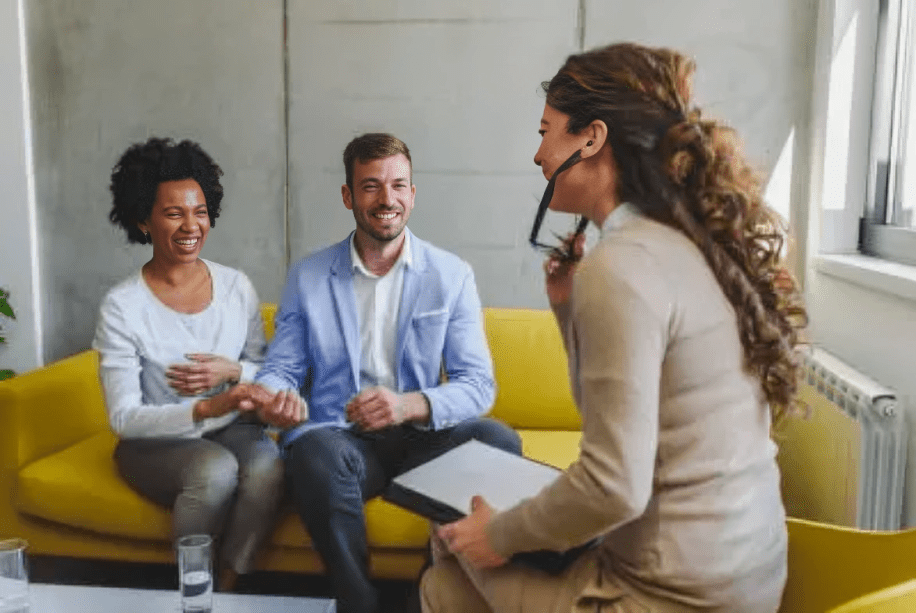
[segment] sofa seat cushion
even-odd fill
[[[368,543],[371,548],[415,549],[420,550],[425,548],[429,533],[429,524],[424,518],[395,506],[379,498],[374,498],[366,503],[365,507]],[[300,547],[306,543],[310,545],[311,541],[298,515],[290,507],[282,513],[273,537],[273,544],[291,548]]]
[[[171,520],[168,511],[134,492],[119,475],[112,455],[118,439],[110,432],[103,431],[59,452],[32,463],[19,472],[17,488],[17,508],[20,512],[54,522],[99,533],[146,540],[169,540],[171,531]],[[423,548],[428,535],[428,526],[426,520],[379,499],[367,502],[367,528],[370,546],[398,548]],[[301,547],[311,542],[297,515],[288,509],[281,517],[273,539],[275,544],[291,547]]]
[[[77,528],[104,534],[146,540],[168,540],[170,536],[170,515],[168,511],[134,492],[121,478],[114,463],[113,454],[117,439],[110,431],[103,431],[65,449],[34,462],[21,469],[18,476],[16,506],[21,513]],[[428,521],[421,517],[376,498],[366,504],[367,533],[370,547],[398,549],[421,549],[425,546],[429,531]],[[576,459],[581,432],[575,431],[520,430],[525,456],[562,468],[566,467]],[[290,508],[281,513],[272,541],[277,545],[294,548],[306,546],[311,542],[298,517]]]
[[[527,457],[556,467],[564,470],[578,458],[581,438],[581,431],[575,430],[545,430],[519,429],[518,432],[522,440],[523,454]]]

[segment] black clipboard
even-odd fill
[[[382,494],[383,499],[438,523],[449,523],[465,517],[467,511],[457,507],[470,508],[470,496],[480,494],[498,510],[505,510],[522,499],[536,495],[540,489],[561,474],[560,470],[546,464],[512,454],[472,439],[434,459],[395,478]],[[561,573],[584,552],[596,546],[599,540],[595,539],[584,544],[562,552],[544,550],[523,552],[513,555],[512,560],[553,574]],[[520,485],[519,480],[525,483],[524,476],[529,477],[528,485]]]

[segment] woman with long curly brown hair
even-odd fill
[[[786,233],[782,221],[762,201],[760,184],[744,160],[732,129],[703,118],[691,102],[693,62],[672,50],[620,44],[571,56],[545,88],[547,98],[541,124],[542,143],[534,159],[554,187],[551,209],[585,216],[602,230],[598,244],[583,256],[583,237],[573,235],[545,263],[547,293],[564,337],[574,395],[584,420],[580,456],[551,486],[511,509],[497,514],[479,497],[469,517],[439,529],[438,555],[421,586],[426,611],[705,611],[771,613],[778,608],[786,574],[786,532],[770,423],[793,403],[798,365],[795,349],[806,317],[793,279],[780,262]],[[543,550],[562,551],[595,542],[557,575],[509,560],[518,553]]]

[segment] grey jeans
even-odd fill
[[[217,564],[243,575],[252,570],[256,553],[272,532],[284,489],[283,463],[276,443],[266,435],[261,424],[238,419],[222,429],[206,433],[202,438],[148,438],[122,439],[116,447],[114,458],[121,475],[131,487],[158,504],[172,508],[173,538],[193,534],[208,534],[213,537],[218,551]]]

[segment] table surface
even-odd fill
[[[30,588],[30,613],[77,613],[85,611],[96,613],[121,613],[128,611],[135,613],[159,613],[180,611],[180,599],[177,590],[159,590],[31,583]],[[283,596],[251,595],[217,592],[213,596],[213,613],[288,613],[332,613],[336,610],[333,600],[314,598]]]

